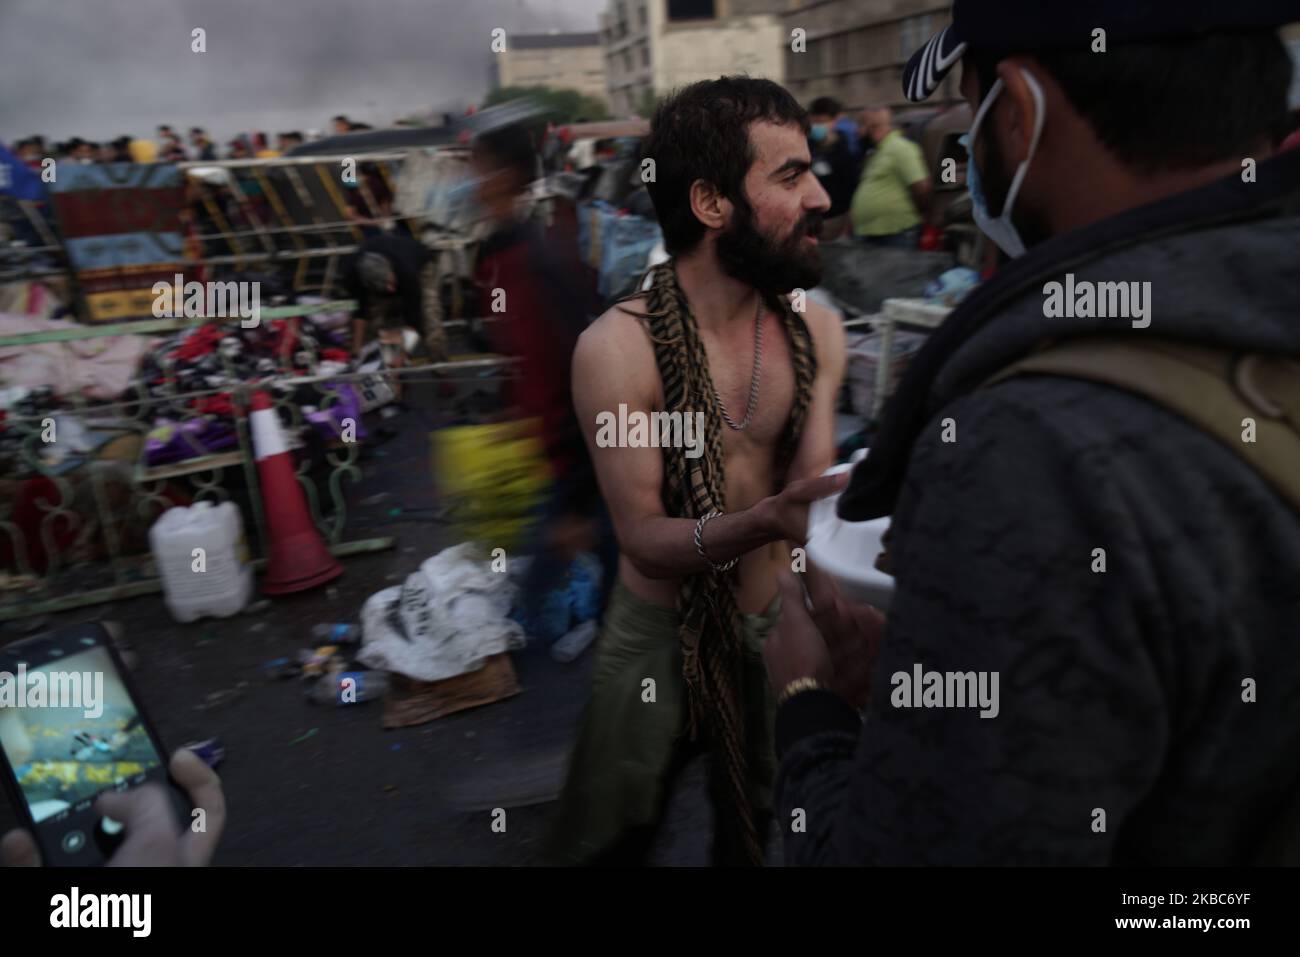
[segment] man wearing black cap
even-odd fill
[[[952,25],[911,59],[903,80],[909,99],[924,100],[960,61],[963,93],[975,110],[969,175],[978,224],[1011,261],[949,317],[910,367],[871,450],[837,505],[846,522],[893,515],[887,559],[897,584],[886,620],[813,583],[808,615],[798,583],[786,578],[783,620],[765,653],[771,682],[786,698],[777,718],[777,802],[786,830],[786,861],[801,863],[976,864],[1227,864],[1294,859],[1297,848],[1280,839],[1300,795],[1300,316],[1300,154],[1272,155],[1292,70],[1277,28],[1300,17],[1293,0],[1042,3],[1037,0],[956,0]],[[850,700],[868,694],[862,715],[827,686]]]

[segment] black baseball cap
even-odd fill
[[[1213,31],[1277,28],[1300,20],[1300,4],[1295,0],[1090,0],[1086,4],[1072,0],[954,0],[951,23],[911,57],[904,70],[903,89],[908,101],[921,102],[931,96],[969,48],[1028,52],[1041,49],[1091,49],[1095,29],[1105,30],[1107,44],[1202,34]]]

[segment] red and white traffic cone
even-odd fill
[[[262,592],[271,595],[287,594],[316,587],[340,575],[344,569],[331,554],[310,515],[304,494],[296,477],[292,459],[269,395],[264,391],[257,391],[252,396],[249,419],[259,476],[263,509],[268,535],[266,572],[262,582]]]

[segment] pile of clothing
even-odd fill
[[[0,460],[21,458],[31,430],[39,431],[39,425],[22,429],[9,427],[9,417],[20,418],[36,423],[52,415],[59,405],[54,389],[48,386],[34,389],[19,386],[0,388]]]
[[[0,346],[0,388],[52,389],[57,396],[77,395],[92,400],[112,400],[128,388],[139,364],[150,351],[155,341],[146,336],[123,335],[33,343],[27,342]],[[63,333],[84,329],[81,324],[69,321],[42,318],[38,316],[0,313],[0,338],[45,333]]]
[[[287,376],[343,373],[351,369],[351,356],[334,333],[308,320],[270,320],[249,329],[234,323],[209,323],[179,332],[164,341],[142,363],[141,380],[147,399],[172,413],[159,415],[146,439],[145,462],[152,467],[228,450],[237,444],[232,393],[225,390],[239,383],[250,383]],[[356,387],[345,382],[323,382],[293,386],[269,383],[276,396],[285,395],[302,410],[303,418],[327,441],[341,436],[345,418],[356,422],[356,440],[366,438],[361,422],[362,404]]]

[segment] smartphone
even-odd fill
[[[101,793],[156,782],[164,787],[176,812],[178,832],[188,812],[188,801],[167,775],[167,753],[132,688],[106,629],[98,623],[89,622],[60,629],[0,648],[0,753],[5,789],[24,826],[34,835],[46,866],[90,866],[104,864],[126,837],[121,824],[93,812],[94,801]]]

